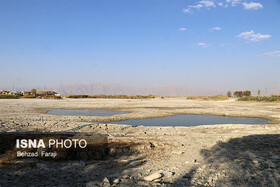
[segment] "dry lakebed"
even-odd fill
[[[28,99],[0,99],[0,186],[153,186],[280,186],[280,103],[246,102],[240,102],[233,99],[220,101],[188,100],[184,98],[150,99],[64,99],[60,100]],[[72,138],[84,138],[88,140],[88,147],[81,151],[75,151],[65,154],[65,150],[59,150],[58,154],[63,155],[57,159],[25,158],[18,158],[14,156],[16,148],[14,146],[16,137],[33,136],[37,138],[63,137]],[[268,124],[225,124],[192,126],[188,127],[180,126],[134,126],[116,123],[120,121],[136,119],[154,118],[178,115],[182,114],[217,115],[217,116],[262,118],[270,120]],[[123,113],[110,116],[84,116],[54,115],[48,113],[48,109],[81,110],[103,110],[118,111]]]

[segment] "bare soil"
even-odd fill
[[[239,102],[234,100],[215,101],[191,100],[177,98],[175,99],[74,99],[52,100],[27,99],[11,100],[0,100],[0,131],[26,135],[37,132],[44,133],[69,133],[73,129],[83,125],[93,123],[94,125],[82,128],[74,133],[89,137],[99,134],[107,138],[107,143],[104,147],[105,155],[103,160],[91,156],[94,151],[90,150],[77,159],[64,159],[57,161],[53,161],[38,159],[13,159],[8,157],[14,146],[0,153],[0,186],[96,186],[149,186],[153,185],[170,186],[184,186],[189,185],[198,186],[279,186],[280,176],[280,103]],[[152,127],[121,125],[113,124],[113,121],[169,116],[178,114],[208,114],[225,116],[256,117],[270,119],[270,125],[256,125],[234,124],[190,127]],[[130,113],[106,117],[102,116],[60,116],[47,114],[46,109],[97,109],[121,111]],[[149,179],[158,176],[152,180],[147,180],[147,175]]]

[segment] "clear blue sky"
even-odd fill
[[[157,84],[178,84],[214,87],[228,89],[250,89],[270,87],[280,87],[280,0],[207,0],[203,1],[189,0],[0,0],[0,87],[10,87],[14,83],[18,86],[52,86],[68,82],[114,82],[138,86]]]

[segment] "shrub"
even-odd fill
[[[278,102],[280,101],[280,97],[274,96],[268,97],[262,96],[264,97],[256,96],[257,97],[249,96],[244,96],[246,97],[242,97],[237,100],[240,101],[250,101],[265,102]]]
[[[230,98],[227,96],[217,95],[215,96],[195,96],[187,97],[187,99],[194,99],[195,101],[195,99],[210,100],[226,100]]]
[[[0,99],[19,99],[20,97],[19,96],[11,95],[0,95]]]
[[[43,99],[62,99],[61,96],[50,95],[47,95],[38,97],[36,98]]]
[[[34,95],[25,95],[20,98],[36,98],[36,96]]]

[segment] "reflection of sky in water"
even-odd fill
[[[55,109],[49,109],[48,114],[61,115],[79,116],[110,116],[120,114],[124,114],[128,112],[119,112],[103,110],[73,110]]]
[[[228,117],[208,115],[200,115],[180,114],[182,115],[171,116],[159,118],[139,119],[135,119],[123,121],[115,121],[110,123],[119,124],[126,124],[136,126],[141,126],[139,125],[148,126],[196,126],[203,125],[226,124],[266,124],[270,121],[266,119],[256,118],[246,118]],[[48,114],[60,115],[81,116],[110,116],[120,114],[124,114],[127,112],[120,112],[104,110],[74,110],[54,109],[49,109]]]
[[[224,124],[267,124],[269,120],[265,119],[255,118],[247,118],[225,117],[221,116],[205,115],[191,115],[185,114],[187,115],[179,115],[160,118],[140,119],[128,120],[124,121],[112,122],[110,123],[119,124],[124,124],[140,126],[140,125],[147,126],[196,126],[203,125]]]

